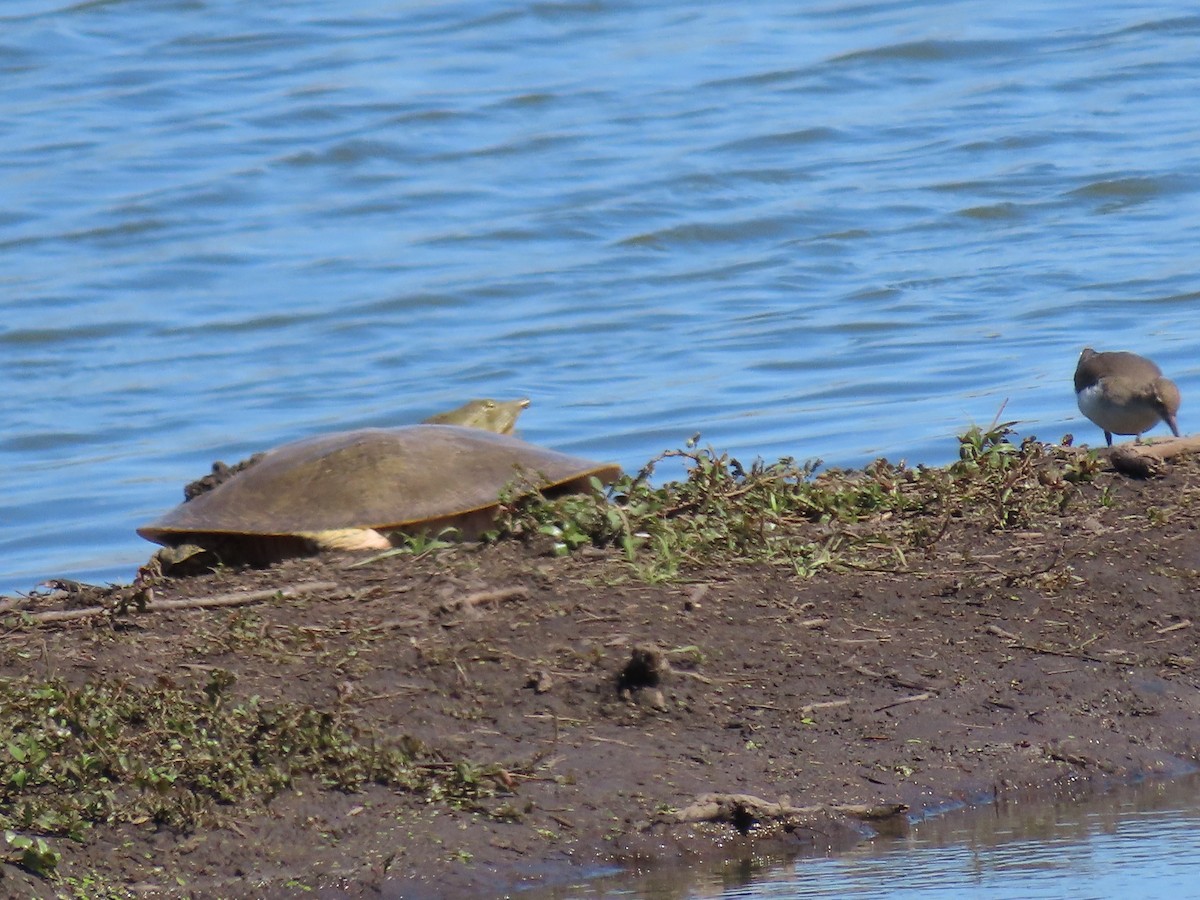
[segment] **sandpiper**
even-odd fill
[[[1166,422],[1176,437],[1180,435],[1175,417],[1181,402],[1179,389],[1172,381],[1162,376],[1160,368],[1150,360],[1130,352],[1097,352],[1090,348],[1082,350],[1074,376],[1074,381],[1079,409],[1087,418],[1103,429],[1108,446],[1112,446],[1112,434],[1140,436],[1161,420]]]

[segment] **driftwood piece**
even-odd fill
[[[1143,478],[1153,477],[1162,474],[1167,460],[1185,454],[1200,452],[1200,435],[1141,443],[1133,442],[1122,443],[1108,451],[1109,460],[1117,471],[1132,477]]]
[[[792,806],[786,797],[774,803],[749,794],[712,793],[700,795],[689,805],[672,813],[665,814],[660,820],[675,824],[707,822],[729,823],[744,833],[756,825],[775,824],[791,824],[807,821],[822,815],[841,815],[865,821],[874,821],[886,819],[903,814],[910,807],[901,803],[869,805],[862,804],[818,805],[802,807]]]

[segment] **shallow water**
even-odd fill
[[[525,438],[634,467],[694,434],[741,457],[788,455],[856,466],[880,454],[934,464],[954,457],[956,431],[1002,414],[1044,438],[1100,436],[1075,410],[1069,376],[1082,345],[1131,348],[1155,357],[1187,394],[1196,376],[1196,247],[1200,245],[1200,120],[1195,115],[1200,17],[1180,4],[786,3],[450,2],[435,4],[91,0],[77,3],[9,0],[0,9],[0,67],[5,83],[0,130],[0,378],[5,426],[0,435],[0,591],[26,589],[49,575],[126,580],[151,549],[132,529],[177,502],[183,483],[224,461],[318,431],[414,421],[473,396],[531,396]]]
[[[709,897],[740,898],[744,900],[846,898],[861,900],[959,900],[964,897],[982,900],[1089,900],[1196,897],[1200,892],[1196,874],[1200,869],[1200,775],[1175,780],[1145,782],[1078,803],[1013,802],[954,812],[916,824],[905,838],[876,838],[845,854],[714,871],[658,873],[643,880],[611,879],[530,895],[559,898],[631,896],[665,900]]]

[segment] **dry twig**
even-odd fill
[[[994,624],[989,624],[983,628],[984,633],[994,634],[1006,640],[1014,641],[1015,642],[1019,640],[1018,636]]]
[[[149,612],[240,606],[275,599],[289,599],[310,594],[332,591],[340,587],[336,582],[307,582],[283,588],[273,588],[245,593],[234,593],[176,600],[150,601],[139,610]],[[72,610],[59,610],[25,614],[23,620],[38,624],[60,623],[116,614],[121,610],[117,607],[98,606]]]
[[[528,588],[521,586],[480,591],[446,601],[439,609],[445,614],[463,609],[471,609],[487,603],[496,603],[519,598],[524,599],[530,597]]]
[[[935,694],[928,692],[924,692],[919,694],[908,696],[876,709],[875,712],[881,712],[904,704],[929,700],[933,698]]]
[[[1169,626],[1164,627],[1156,630],[1155,633],[1160,635],[1164,635],[1172,632],[1190,627],[1193,623],[1191,619],[1187,619]]]

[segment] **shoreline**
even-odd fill
[[[667,869],[684,861],[839,846],[870,829],[903,828],[906,812],[1022,792],[1089,791],[1136,777],[1184,775],[1200,761],[1200,671],[1193,544],[1200,517],[1200,464],[1180,457],[1161,478],[1140,481],[1099,469],[1077,483],[1044,477],[1051,462],[1042,454],[1024,471],[1019,486],[1027,514],[1000,524],[978,481],[955,482],[961,505],[906,505],[848,518],[798,518],[789,544],[838,548],[824,565],[809,553],[770,560],[684,559],[673,578],[649,577],[616,548],[553,557],[537,538],[394,556],[365,565],[349,554],[292,560],[268,569],[227,570],[155,583],[150,611],[138,612],[126,588],[96,589],[84,596],[39,596],[23,614],[5,613],[0,678],[15,698],[54,683],[67,693],[111,685],[105,703],[132,703],[145,733],[144,703],[177,702],[220,732],[251,709],[275,728],[284,710],[312,712],[322,723],[313,761],[270,758],[282,780],[226,803],[197,788],[210,774],[161,770],[154,807],[146,807],[146,773],[130,784],[108,772],[115,819],[87,826],[80,841],[42,831],[58,859],[46,881],[6,864],[3,882],[48,897],[85,878],[111,896],[263,895],[496,896],[608,866]],[[905,492],[917,478],[879,467],[835,476]],[[38,623],[32,616],[125,602],[128,611]],[[250,755],[238,778],[258,777],[267,763]],[[231,742],[210,755],[231,766],[241,751]],[[196,604],[229,594],[246,601],[229,607]],[[194,756],[193,734],[167,762]],[[39,789],[40,802],[53,800],[59,780]],[[294,745],[272,733],[257,746]],[[276,591],[317,583],[285,600]]]

